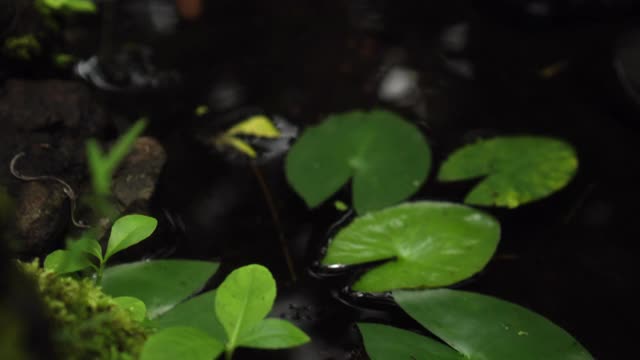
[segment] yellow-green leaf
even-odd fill
[[[256,115],[231,127],[225,134],[230,136],[237,135],[246,135],[267,138],[277,138],[280,136],[280,132],[270,119],[263,115]]]
[[[252,147],[246,142],[242,140],[235,137],[224,134],[216,140],[216,145],[221,146],[229,146],[243,153],[252,158],[256,158],[257,154],[254,148]]]

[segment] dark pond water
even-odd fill
[[[204,15],[196,22],[178,22],[167,30],[157,24],[172,17],[133,6],[143,1],[120,4],[111,38],[116,48],[129,40],[145,43],[153,56],[122,60],[125,65],[134,62],[142,74],[153,64],[157,82],[124,80],[102,95],[111,108],[132,118],[147,113],[151,119],[149,133],[160,139],[169,156],[153,201],[154,213],[162,218],[168,240],[163,243],[171,256],[223,260],[212,287],[236,266],[256,262],[268,265],[280,283],[279,300],[272,314],[292,320],[310,334],[315,342],[297,349],[266,353],[240,349],[237,358],[355,359],[366,358],[353,323],[362,320],[383,322],[418,329],[417,325],[383,299],[362,298],[342,292],[352,274],[320,275],[313,269],[331,227],[342,216],[330,204],[310,212],[285,182],[281,156],[257,166],[273,197],[284,238],[290,244],[298,279],[295,284],[290,280],[279,243],[279,234],[253,168],[205,146],[201,139],[247,114],[263,112],[279,116],[301,129],[322,120],[329,113],[380,106],[396,111],[415,122],[427,135],[438,165],[454,148],[480,137],[502,134],[538,134],[564,138],[576,147],[581,164],[575,180],[564,190],[547,199],[513,210],[488,210],[500,220],[504,233],[496,256],[483,272],[459,287],[489,294],[529,307],[566,329],[599,359],[625,359],[637,326],[631,319],[638,315],[631,293],[638,288],[635,273],[640,163],[635,158],[640,117],[636,94],[640,66],[638,24],[629,2],[459,1],[436,2],[350,1],[290,1],[272,2],[208,1]],[[439,184],[431,178],[414,198],[462,201],[470,184]],[[200,118],[192,114],[199,104],[208,104],[211,112]],[[20,76],[38,77],[27,70],[12,68]],[[335,199],[350,199],[346,189]],[[4,70],[4,78],[17,76]]]

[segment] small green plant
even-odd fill
[[[562,329],[545,318],[520,306],[489,296],[464,291],[445,289],[415,291],[393,291],[394,298],[401,308],[444,343],[412,332],[378,324],[359,323],[367,352],[373,360],[384,360],[394,358],[448,360],[476,359],[563,360],[567,359],[590,360],[594,358],[575,339]]]
[[[136,140],[142,133],[146,126],[146,119],[140,119],[126,132],[121,136],[106,154],[102,151],[98,142],[94,139],[88,140],[86,147],[88,163],[91,176],[94,197],[92,204],[102,216],[110,217],[114,215],[114,210],[108,200],[111,194],[111,186],[113,176],[118,167],[132,148]]]
[[[120,218],[113,224],[105,252],[99,244],[94,238],[89,237],[85,237],[71,244],[67,250],[56,250],[47,256],[44,263],[45,268],[60,274],[79,271],[91,267],[96,271],[96,283],[100,283],[106,264],[110,257],[119,252],[142,241],[150,236],[157,226],[157,220],[151,217],[137,214],[132,214]]]
[[[431,163],[431,154],[429,146],[418,128],[395,114],[380,109],[369,112],[356,111],[331,116],[319,125],[306,130],[290,151],[286,159],[285,167],[287,179],[295,191],[304,199],[308,206],[315,207],[329,198],[352,178],[353,207],[360,214],[381,209],[404,200],[415,193],[427,178]]]
[[[292,324],[284,320],[272,318],[265,318],[272,308],[276,295],[276,284],[269,270],[260,265],[252,264],[235,270],[230,274],[215,292],[204,294],[175,310],[180,316],[175,316],[167,322],[160,319],[160,324],[172,324],[149,338],[142,351],[141,360],[156,360],[186,358],[196,360],[207,360],[216,359],[223,351],[227,360],[231,359],[236,347],[247,347],[263,349],[282,349],[301,345],[309,341],[308,336]],[[203,326],[198,317],[205,317],[207,313],[213,315],[215,309],[215,316],[207,316],[213,324]],[[219,337],[221,328],[224,333],[224,341]]]

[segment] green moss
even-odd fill
[[[12,57],[22,60],[30,60],[39,55],[42,50],[40,43],[34,34],[27,34],[25,35],[10,37],[5,40],[3,49],[6,54]]]
[[[45,312],[50,319],[54,328],[53,339],[60,358],[69,360],[94,359],[127,360],[137,359],[145,340],[151,331],[138,322],[132,319],[130,313],[118,306],[111,297],[105,294],[89,279],[76,280],[70,277],[59,276],[52,272],[41,269],[35,261],[29,264],[21,264],[24,272],[34,278],[45,305]]]

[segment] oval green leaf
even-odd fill
[[[339,232],[329,245],[326,257],[321,261],[325,265],[350,265],[389,260],[364,274],[353,286],[354,290],[374,292],[387,291],[392,289],[447,286],[470,277],[485,266],[495,251],[500,237],[500,227],[498,222],[490,216],[473,208],[452,203],[424,201],[404,204],[386,209],[357,218],[345,228]]]
[[[593,357],[575,339],[562,329],[547,319],[529,310],[512,303],[488,296],[469,292],[445,289],[418,291],[394,291],[394,299],[405,311],[431,332],[469,359],[568,360],[587,360]]]
[[[169,311],[156,318],[154,325],[161,329],[179,326],[186,326],[196,328],[217,339],[226,339],[225,331],[215,315],[215,301],[216,291],[212,290],[187,300],[177,305]]]
[[[465,359],[462,355],[445,345],[430,338],[422,336],[412,332],[392,327],[379,324],[363,323],[359,323],[358,326],[362,335],[367,354],[373,360],[403,359],[424,360],[461,360]]]
[[[146,305],[149,319],[153,319],[169,310],[182,301],[203,287],[205,283],[218,269],[219,263],[190,260],[155,260],[153,261],[145,261],[123,264],[107,268],[104,273],[101,285],[105,293],[114,296],[133,296],[143,301]]]
[[[353,207],[361,214],[395,204],[413,195],[427,178],[431,162],[431,154],[428,144],[417,127],[393,113],[379,110],[368,112],[357,111],[331,116],[320,125],[307,129],[291,149],[286,159],[286,173],[289,183],[310,207],[316,207],[340,189],[352,177]]]
[[[465,198],[465,203],[475,205],[507,207],[512,208],[547,196],[567,185],[577,171],[578,163],[575,151],[569,144],[553,138],[526,136],[516,136],[512,137],[498,137],[462,147],[451,155],[441,167],[438,176],[439,181],[457,181],[485,177]]]
[[[227,348],[232,350],[239,345],[239,341],[246,336],[266,317],[274,303],[276,292],[276,283],[268,269],[260,265],[252,264],[234,270],[218,288],[215,303],[215,312],[227,335]]]
[[[140,357],[141,360],[174,360],[178,359],[201,360],[211,360],[215,359],[221,354],[224,349],[224,345],[219,341],[211,337],[200,330],[188,327],[172,327],[161,331],[151,336],[144,345]]]
[[[142,241],[151,235],[157,226],[157,220],[152,217],[136,214],[124,216],[115,221],[112,227],[105,257],[105,262],[113,255],[118,252],[136,244]]]
[[[68,250],[56,250],[49,254],[44,261],[44,269],[60,274],[64,274],[79,271],[89,267],[92,265],[91,261],[87,258],[86,254],[79,252]]]
[[[310,341],[310,338],[301,330],[287,321],[280,319],[271,318],[263,320],[249,333],[241,337],[238,341],[238,346],[242,346],[263,349],[281,349],[299,346]]]
[[[122,308],[129,312],[132,318],[136,321],[143,322],[146,316],[146,308],[145,304],[141,300],[134,297],[128,296],[114,297],[112,300]]]

